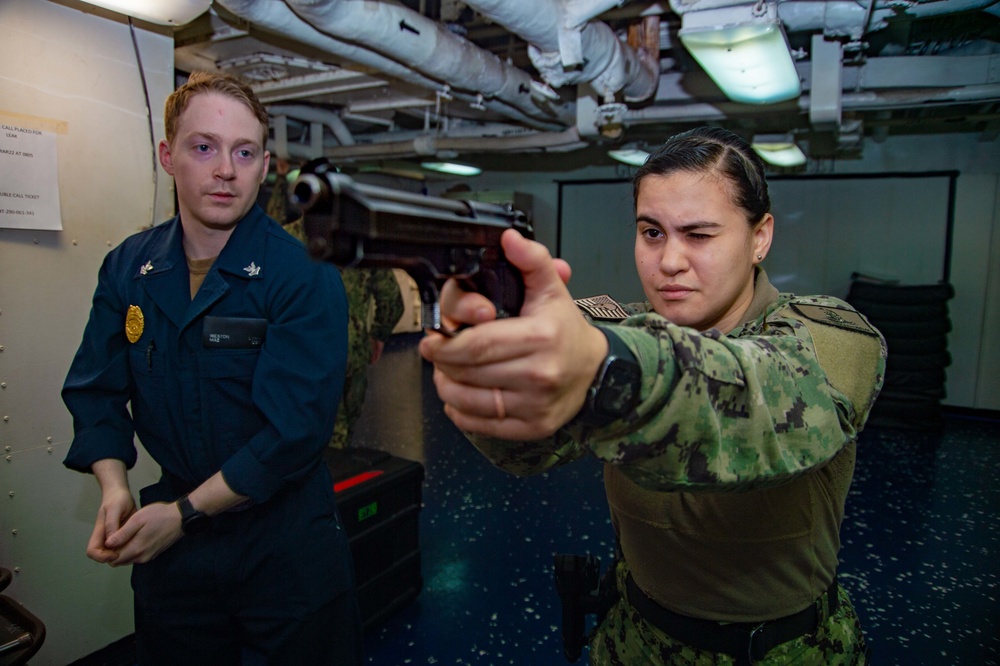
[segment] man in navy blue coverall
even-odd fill
[[[340,277],[334,266],[310,262],[303,247],[254,203],[269,166],[267,113],[247,85],[229,77],[197,73],[166,100],[166,138],[157,146],[161,165],[175,180],[180,215],[131,237],[108,254],[100,270],[90,318],[63,389],[63,399],[73,416],[75,436],[64,465],[96,476],[103,497],[86,555],[112,567],[132,564],[137,652],[140,665],[361,664],[360,626],[349,546],[336,511],[332,482],[321,455],[332,432],[345,372],[347,305]],[[161,481],[140,491],[137,511],[126,473],[136,462],[135,434],[162,470]]]

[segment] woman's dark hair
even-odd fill
[[[653,175],[666,176],[681,171],[693,173],[714,172],[726,178],[731,185],[733,202],[746,212],[748,222],[752,227],[770,211],[770,201],[763,162],[747,142],[732,132],[718,127],[700,127],[671,137],[651,155],[633,176],[633,198],[636,203],[640,184],[645,177]]]

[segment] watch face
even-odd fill
[[[208,526],[207,516],[204,514],[196,511],[195,513],[184,518],[182,522],[182,529],[185,534],[194,534],[199,532]]]
[[[194,509],[186,495],[177,501],[181,514],[182,531],[186,534],[193,534],[201,531],[208,526],[208,516],[202,512]]]
[[[618,358],[613,358],[609,362],[594,400],[594,406],[600,412],[618,417],[626,415],[633,407],[639,396],[639,390],[641,379],[641,369],[637,364]]]

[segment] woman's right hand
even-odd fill
[[[506,258],[523,273],[526,295],[519,316],[495,321],[494,305],[482,295],[464,292],[450,281],[442,292],[441,307],[446,326],[473,325],[450,338],[432,332],[420,344],[421,354],[435,365],[434,382],[450,419],[463,431],[509,440],[535,440],[550,436],[579,412],[598,367],[607,354],[607,341],[603,334],[587,322],[565,286],[571,270],[563,260],[553,259],[543,245],[525,238],[514,230],[507,230],[501,239]]]

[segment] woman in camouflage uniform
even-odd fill
[[[719,128],[700,128],[668,140],[635,174],[636,265],[648,302],[629,306],[608,303],[584,316],[565,288],[571,270],[539,245],[509,232],[502,238],[506,255],[523,272],[527,296],[519,318],[493,321],[492,307],[480,296],[448,288],[441,307],[452,323],[478,324],[451,338],[432,334],[421,342],[421,353],[435,364],[435,382],[447,414],[497,466],[519,475],[534,474],[590,453],[605,462],[605,484],[621,555],[616,572],[620,597],[595,632],[590,649],[591,664],[866,664],[866,647],[855,611],[836,579],[840,526],[854,467],[856,440],[882,383],[886,355],[883,336],[845,302],[827,296],[805,297],[778,293],[760,266],[770,247],[774,225],[762,162],[742,139]]]

